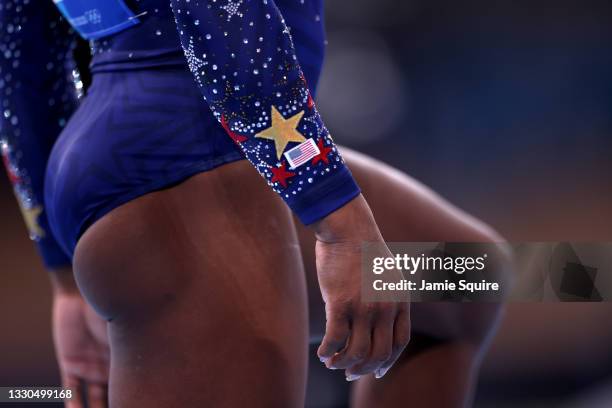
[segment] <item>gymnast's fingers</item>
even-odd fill
[[[382,378],[396,362],[404,351],[409,343],[411,330],[410,311],[410,307],[408,303],[403,303],[395,321],[393,338],[393,342],[391,354],[387,360],[375,373],[375,378]]]
[[[372,328],[370,320],[363,317],[359,316],[352,326],[350,336],[347,347],[333,357],[327,364],[329,368],[338,369],[348,369],[363,362],[365,358],[369,355],[371,343],[371,336]],[[358,376],[349,376],[347,371],[347,381],[357,380]]]
[[[107,400],[107,386],[103,384],[97,383],[88,383],[87,386],[87,390],[88,408],[107,408],[108,405]]]
[[[84,404],[83,395],[81,389],[81,384],[80,380],[76,377],[71,375],[64,374],[62,377],[62,385],[64,389],[69,388],[72,393],[70,399],[66,401],[66,408],[84,408]]]
[[[326,362],[334,356],[339,351],[345,347],[349,334],[349,311],[347,306],[342,304],[336,304],[328,303],[326,306],[326,329],[324,337],[318,351],[318,355],[321,361]]]
[[[372,333],[371,347],[367,356],[362,362],[351,367],[347,371],[347,378],[375,373],[388,361],[392,354],[394,330],[394,324],[397,310],[394,304],[389,304],[385,305],[380,305],[374,323],[374,327]]]

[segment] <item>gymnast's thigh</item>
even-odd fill
[[[291,407],[303,405],[306,370],[307,336],[307,312],[304,276],[301,255],[290,213],[280,199],[269,190],[265,183],[246,161],[239,161],[195,176],[171,188],[145,195],[114,210],[91,226],[80,239],[75,254],[75,274],[83,294],[98,312],[109,320],[112,356],[110,394],[112,406],[211,406]]]

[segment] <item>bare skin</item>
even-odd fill
[[[80,240],[75,257],[75,275],[83,294],[100,314],[110,320],[109,333],[111,346],[110,405],[116,407],[219,406],[296,407],[303,403],[306,372],[307,326],[306,291],[300,252],[290,214],[280,199],[269,193],[263,182],[246,162],[238,162],[197,176],[171,189],[151,194],[120,207],[91,227]],[[244,197],[249,197],[249,206],[244,205]]]
[[[469,406],[475,386],[478,367],[492,335],[500,313],[500,305],[493,304],[414,303],[411,307],[413,337],[424,335],[428,337],[425,343],[414,341],[395,365],[383,379],[378,380],[371,376],[365,376],[356,383],[352,393],[352,407],[396,407],[409,402],[414,407],[454,407]],[[500,243],[504,240],[489,227],[448,203],[428,188],[403,173],[369,157],[349,149],[343,149],[343,154],[374,213],[382,234],[388,242],[396,241],[421,242],[485,242]],[[313,250],[314,244],[312,234],[297,222],[308,284],[311,336],[315,340],[323,333],[325,317],[321,298],[318,294]],[[505,248],[500,244],[499,252],[504,254]],[[428,344],[432,338],[436,344]]]
[[[83,294],[101,315],[108,319],[113,363],[110,372],[111,406],[245,406],[280,407],[303,406],[306,365],[308,307],[305,291],[309,288],[311,337],[323,336],[326,309],[319,293],[319,280],[327,308],[328,334],[319,351],[329,367],[346,368],[349,378],[364,375],[353,392],[354,406],[392,406],[409,401],[419,407],[459,407],[469,400],[479,359],[498,312],[498,306],[426,304],[413,304],[413,333],[424,333],[440,340],[435,347],[410,348],[382,380],[371,376],[389,368],[402,351],[411,331],[408,325],[363,324],[363,339],[370,333],[386,336],[384,348],[369,347],[364,355],[351,344],[342,317],[359,306],[338,300],[342,296],[355,299],[358,295],[337,290],[324,280],[339,266],[326,261],[317,275],[314,261],[315,233],[298,225],[299,242],[288,210],[246,163],[235,163],[197,176],[173,188],[142,197],[117,209],[91,227],[78,244],[75,266],[76,276]],[[404,175],[347,150],[344,155],[372,206],[385,237],[388,241],[499,241],[491,230],[457,210]],[[320,260],[343,242],[327,228],[318,226]],[[393,320],[409,310],[385,306],[376,312],[382,322]],[[382,191],[402,199],[386,200]],[[364,235],[377,233],[364,224]],[[241,206],[247,196],[250,206]],[[360,319],[359,311],[349,318]],[[351,286],[348,279],[339,286]],[[92,372],[92,384],[99,384]]]
[[[107,331],[107,322],[99,317],[82,297],[74,281],[71,267],[51,273],[54,296],[52,322],[55,348],[63,385],[72,389],[75,393],[75,397],[66,403],[66,408],[81,408],[83,399],[87,398],[90,408],[103,408],[107,406],[107,394],[110,359],[110,352]]]

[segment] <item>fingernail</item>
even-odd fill
[[[319,358],[321,362],[325,364],[330,358],[328,357],[322,357],[320,356]]]
[[[387,369],[378,369],[375,373],[375,378],[379,379],[381,378],[388,372],[389,368],[385,368]]]
[[[352,374],[348,374],[346,377],[346,381],[351,382],[356,380],[360,378],[361,377],[360,375]]]
[[[326,369],[327,368],[331,370],[335,370],[338,368],[334,366],[333,366],[329,360],[325,362]]]

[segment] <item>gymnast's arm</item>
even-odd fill
[[[317,260],[319,281],[327,312],[327,330],[318,355],[330,367],[347,369],[347,380],[372,371],[382,377],[408,342],[409,330],[408,308],[405,304],[367,304],[361,301],[361,246],[364,241],[382,242],[382,238],[368,206],[322,120],[308,88],[295,53],[290,33],[274,0],[250,0],[228,1],[206,0],[171,0],[181,41],[189,66],[202,93],[212,112],[251,163],[296,214],[304,224],[311,225],[317,237]],[[375,334],[385,340],[371,347],[370,338]],[[390,256],[388,250],[381,251],[381,256]]]
[[[21,0],[0,3],[0,101],[1,105],[0,132],[3,159],[31,236],[36,242],[45,264],[49,271],[54,295],[52,319],[54,344],[64,387],[72,387],[75,397],[69,406],[82,407],[81,393],[87,392],[90,406],[104,406],[104,387],[108,380],[108,346],[104,341],[106,322],[96,316],[80,295],[72,274],[71,262],[52,235],[43,205],[43,190],[46,164],[54,142],[77,105],[76,91],[71,78],[73,66],[70,54],[75,40],[72,31],[62,19],[52,1]]]
[[[203,95],[213,113],[252,164],[306,225],[314,223],[358,196],[360,192],[324,125],[313,101],[296,57],[290,35],[273,1],[229,2],[238,6],[225,6],[222,1],[189,0],[174,0],[172,3],[182,43],[190,68]],[[306,154],[291,161],[288,151],[301,144]],[[303,144],[311,140],[313,145]]]
[[[69,55],[72,49],[74,37],[70,28],[61,18],[51,1],[13,1],[0,3],[0,101],[2,105],[0,119],[0,146],[4,164],[31,238],[35,241],[48,270],[64,270],[71,262],[54,238],[49,226],[44,207],[44,184],[46,164],[54,142],[77,105],[76,91],[71,79],[72,72]]]

